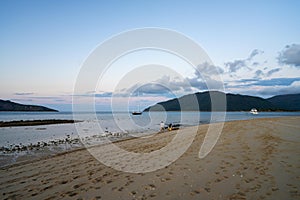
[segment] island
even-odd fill
[[[34,105],[27,105],[13,102],[9,100],[1,100],[0,98],[0,111],[23,112],[58,112],[58,110],[53,109],[42,106]]]

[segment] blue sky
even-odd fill
[[[255,95],[266,97],[280,94],[300,92],[300,84],[300,26],[299,1],[67,1],[15,1],[1,0],[0,5],[0,95],[2,99],[10,99],[23,103],[27,103],[48,105],[61,110],[71,110],[73,87],[82,64],[94,48],[111,36],[127,30],[146,27],[155,27],[171,29],[186,35],[198,43],[206,52],[214,63],[222,72],[226,92]],[[97,94],[98,109],[108,109],[110,95],[113,91],[114,84],[110,85],[110,79],[118,80],[112,76],[122,65],[121,61],[107,76],[107,80],[99,90],[93,92]],[[172,97],[168,92],[159,91],[159,87],[148,87],[150,93],[145,92],[144,106]],[[202,91],[206,88],[196,87],[191,91]],[[187,77],[193,75],[193,71],[185,73]],[[192,80],[192,76],[186,80]],[[186,89],[186,93],[192,90]]]

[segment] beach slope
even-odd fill
[[[199,127],[188,127],[183,131],[193,131],[198,129],[196,137],[189,149],[177,160],[167,167],[153,172],[136,174],[117,171],[102,164],[89,154],[86,149],[77,150],[46,158],[18,163],[0,169],[0,183],[1,199],[300,199],[300,117],[285,117],[283,118],[257,119],[242,121],[226,122],[221,136],[213,150],[203,159],[199,159],[198,154],[206,132],[209,125],[203,125]],[[176,131],[157,134],[149,138],[127,140],[117,143],[121,148],[136,152],[149,152],[159,149],[167,144],[175,135]]]

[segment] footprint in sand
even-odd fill
[[[97,183],[101,181],[103,179],[99,177],[91,181],[94,183]]]
[[[77,184],[72,187],[75,189],[77,189],[86,184],[83,184],[85,183],[81,184]]]
[[[143,188],[146,190],[155,190],[156,188],[157,187],[153,184],[150,184],[146,186]]]
[[[79,193],[72,191],[70,191],[65,194],[68,194],[69,197],[72,197],[77,195]]]
[[[155,193],[153,193],[148,196],[152,198],[157,196],[157,194]]]
[[[255,179],[250,178],[246,178],[245,177],[244,182],[249,183],[253,181]]]
[[[193,195],[200,194],[201,192],[201,190],[199,189],[197,189],[193,191],[192,190],[191,195]]]
[[[49,185],[51,186],[47,186],[42,189],[42,191],[44,191],[53,187],[53,185]]]
[[[165,182],[171,180],[171,178],[167,177],[165,178],[161,178],[161,180],[160,178],[161,182]]]
[[[60,181],[59,184],[64,184],[68,183],[68,180],[62,180],[64,181]]]
[[[222,179],[218,178],[213,182],[217,183],[222,181]]]
[[[130,184],[134,182],[135,181],[130,180],[126,182],[125,185],[125,186],[129,186]]]

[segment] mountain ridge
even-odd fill
[[[10,101],[11,100],[4,100],[0,99],[0,111],[4,111],[15,112],[19,111],[22,112],[58,112],[58,110],[52,109],[44,106],[34,105],[30,105],[22,104]]]
[[[204,92],[199,92],[192,94],[185,95],[181,97],[172,99],[162,102],[157,103],[144,109],[145,112],[150,111],[202,111],[250,111],[253,107],[260,111],[300,111],[300,94],[290,94],[291,98],[287,95],[280,95],[265,99],[261,97],[246,95],[227,93],[216,91],[206,91]],[[214,100],[212,105],[211,99],[211,95]],[[292,100],[292,106],[290,98]],[[197,101],[195,104],[195,99]],[[223,103],[226,102],[226,105]]]
[[[269,101],[274,105],[278,107],[281,107],[288,111],[299,111],[300,109],[300,93],[296,94],[295,94],[277,95],[267,99]],[[288,101],[288,105],[287,103]]]

